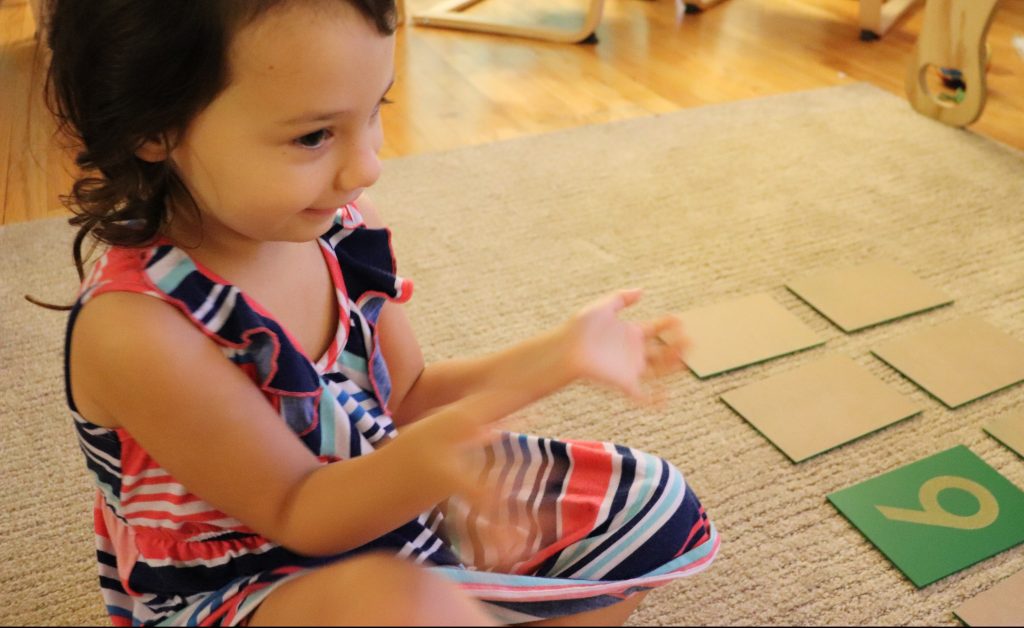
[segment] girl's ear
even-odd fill
[[[170,157],[171,148],[166,137],[162,136],[145,140],[135,151],[135,155],[142,160],[153,163],[158,163],[166,160]]]

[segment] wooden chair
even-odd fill
[[[419,25],[458,29],[486,33],[530,38],[560,43],[596,42],[595,32],[601,20],[605,0],[588,0],[588,5],[577,28],[564,28],[514,24],[491,18],[462,13],[467,9],[484,0],[446,0],[441,3],[423,12],[413,15],[413,23]],[[685,0],[685,11],[689,13],[699,12],[723,1],[724,0]],[[676,0],[679,6],[683,5],[682,0]]]
[[[414,24],[536,39],[560,43],[577,43],[595,39],[594,33],[602,17],[604,0],[588,0],[588,6],[579,27],[566,29],[556,27],[517,25],[482,16],[468,15],[462,12],[484,0],[447,0],[423,12],[414,14],[412,18]]]
[[[987,98],[986,80],[987,52],[986,37],[999,0],[927,0],[924,19],[908,72],[905,85],[909,100],[914,109],[923,114],[953,126],[963,127],[973,123],[981,114]],[[943,76],[947,85],[958,88],[954,97],[931,92],[928,84],[929,72]]]

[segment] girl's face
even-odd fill
[[[380,108],[393,79],[394,38],[382,36],[368,20],[344,2],[332,3],[294,3],[264,15],[237,33],[229,49],[230,75],[228,86],[193,120],[170,157],[201,211],[203,238],[301,242],[313,239],[329,228],[335,209],[354,200],[378,179],[381,167],[378,155],[383,141]]]

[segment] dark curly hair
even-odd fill
[[[138,158],[135,153],[146,141],[159,140],[169,144],[229,83],[228,49],[233,36],[242,28],[275,7],[291,2],[345,2],[358,10],[383,36],[395,32],[397,15],[395,0],[51,0],[48,7],[48,43],[52,53],[46,88],[47,100],[61,131],[75,143],[76,163],[82,173],[62,202],[76,214],[68,221],[78,229],[72,253],[80,277],[84,276],[82,245],[88,236],[108,245],[138,247],[152,243],[166,222],[169,202],[196,210],[194,202],[169,163],[151,163]]]

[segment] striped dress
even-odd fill
[[[367,550],[387,551],[443,574],[485,604],[499,622],[515,623],[593,610],[707,568],[718,550],[719,537],[680,472],[661,458],[614,444],[556,440],[507,432],[481,454],[481,475],[501,484],[503,519],[523,530],[518,563],[501,565],[483,540],[485,519],[454,498],[353,552],[327,557],[300,556],[252,531],[241,522],[203,502],[166,472],[124,429],[109,429],[90,423],[78,413],[70,392],[66,350],[65,364],[68,401],[86,464],[97,486],[94,519],[101,592],[113,624],[235,625],[244,622],[275,587],[318,567]],[[404,302],[411,296],[411,283],[396,276],[388,230],[366,228],[355,205],[340,209],[334,226],[318,240],[336,289],[340,320],[337,335],[324,356],[316,364],[304,356],[286,330],[255,302],[167,241],[142,249],[111,248],[91,270],[68,322],[68,347],[78,312],[94,297],[113,290],[149,294],[179,309],[253,380],[291,430],[326,465],[372,452],[382,441],[396,437],[396,429],[385,409],[390,392],[387,369],[375,339],[375,324],[384,300]]]

